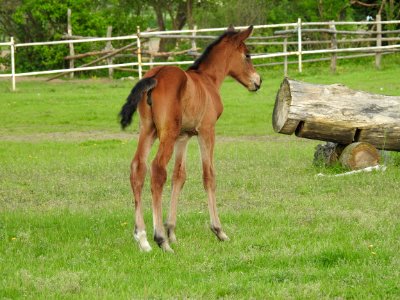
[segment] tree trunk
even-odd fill
[[[186,17],[189,29],[193,29],[194,27],[193,10],[193,0],[187,0],[187,4],[186,9],[187,7],[186,13]]]
[[[166,1],[154,0],[150,2],[156,14],[158,26],[160,31],[166,30],[165,15],[167,12],[172,22],[172,30],[181,30],[186,23],[188,10],[190,7],[190,13],[192,13],[192,2],[187,3],[184,1],[178,1],[176,2],[172,1],[170,2]],[[159,48],[161,52],[167,52],[174,49],[178,40],[174,38],[161,38]]]
[[[400,151],[400,96],[385,96],[352,90],[342,85],[337,84],[331,85],[322,85],[305,83],[293,80],[285,79],[282,83],[277,95],[273,115],[273,127],[276,132],[286,134],[294,133],[300,137],[321,140],[343,144],[350,144],[354,142],[367,142],[379,149]]]

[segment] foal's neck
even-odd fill
[[[228,59],[226,58],[222,58],[218,59],[217,57],[210,57],[209,59],[205,61],[199,66],[198,71],[200,73],[204,76],[208,77],[214,84],[219,90],[224,80],[228,75],[228,69],[227,67],[228,63]]]

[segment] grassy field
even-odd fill
[[[263,88],[256,94],[249,93],[229,78],[222,87],[225,110],[217,128],[216,163],[218,188],[217,199],[221,220],[232,241],[219,243],[209,229],[209,219],[205,194],[203,190],[199,152],[195,138],[190,142],[188,156],[188,177],[178,208],[177,244],[173,246],[176,255],[162,253],[152,241],[153,252],[141,253],[132,238],[132,209],[129,181],[129,166],[136,144],[137,122],[126,132],[121,132],[117,122],[117,114],[133,83],[124,81],[88,80],[45,83],[40,80],[18,82],[18,92],[11,93],[8,82],[0,80],[0,299],[96,298],[139,299],[191,298],[274,299],[400,299],[400,157],[394,153],[386,160],[387,172],[362,174],[346,177],[315,177],[320,172],[332,174],[343,170],[318,168],[312,165],[314,147],[320,142],[272,133],[271,118],[275,95],[282,78],[280,71],[263,70]],[[378,72],[371,64],[343,66],[334,75],[319,68],[310,68],[300,75],[291,69],[291,78],[318,83],[343,83],[355,89],[400,96],[399,63],[388,63]],[[144,197],[147,232],[151,232],[150,192],[147,180]],[[169,205],[170,182],[165,188],[164,211]]]

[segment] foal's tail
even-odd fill
[[[148,93],[148,98],[150,97],[149,92],[157,85],[157,81],[154,77],[142,78],[136,85],[135,85],[131,91],[130,95],[128,97],[126,102],[123,106],[119,115],[121,119],[120,122],[122,129],[124,129],[132,123],[132,117],[136,110],[138,105],[142,98],[144,93]],[[148,99],[149,104],[151,104],[150,99]]]

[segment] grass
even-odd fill
[[[400,172],[398,156],[393,154],[386,172],[362,174],[346,177],[315,177],[320,172],[333,174],[337,171],[312,166],[314,147],[319,142],[274,134],[270,123],[275,93],[282,78],[276,70],[264,72],[264,87],[258,94],[250,94],[231,80],[227,80],[222,89],[225,111],[217,129],[216,162],[218,187],[217,194],[221,219],[231,242],[219,243],[209,230],[206,197],[202,187],[199,153],[195,140],[190,141],[188,155],[188,177],[178,208],[177,244],[173,246],[176,255],[163,254],[152,241],[152,253],[140,253],[132,238],[132,210],[129,182],[129,163],[136,145],[137,123],[125,135],[119,132],[116,115],[133,83],[92,80],[55,83],[28,81],[18,83],[18,93],[8,92],[8,82],[0,81],[0,298],[70,299],[81,298],[198,298],[319,299],[323,298],[396,299],[400,297],[400,205],[398,200]],[[370,67],[344,66],[337,75],[319,74],[317,69],[311,69],[304,74],[293,73],[293,78],[311,82],[328,83],[340,82],[357,89],[399,95],[398,66],[386,66],[379,72]],[[146,225],[151,233],[150,191],[147,180],[144,195]],[[164,209],[169,205],[170,181],[165,188]]]

